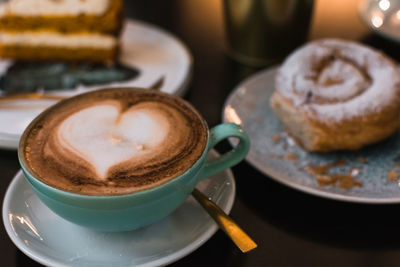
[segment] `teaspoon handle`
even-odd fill
[[[192,193],[194,197],[202,206],[215,221],[219,226],[231,239],[237,246],[244,253],[249,251],[257,247],[257,245],[227,214],[217,205],[212,201],[208,199],[205,195],[195,188]]]

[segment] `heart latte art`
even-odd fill
[[[181,99],[158,93],[131,90],[111,89],[85,94],[60,103],[40,116],[33,127],[28,128],[25,149],[25,157],[31,170],[44,182],[59,189],[87,195],[114,195],[130,193],[154,187],[181,175],[195,163],[204,151],[207,138],[207,128],[203,120],[193,108]]]
[[[139,160],[147,154],[156,151],[158,146],[165,140],[170,130],[167,122],[168,118],[149,109],[132,108],[121,114],[118,105],[106,104],[102,104],[84,109],[74,114],[63,122],[58,128],[55,134],[59,144],[65,149],[88,161],[94,169],[99,179],[106,179],[109,168],[115,165],[131,159]]]

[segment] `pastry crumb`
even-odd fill
[[[393,170],[388,171],[387,176],[388,183],[389,182],[397,182],[399,181],[400,173],[396,170],[393,169]]]

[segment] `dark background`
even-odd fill
[[[400,266],[400,232],[396,214],[400,212],[400,205],[372,205],[344,203],[315,197],[294,190],[277,183],[260,173],[244,161],[233,169],[237,185],[237,195],[231,215],[259,245],[257,249],[247,254],[242,254],[220,230],[201,247],[171,266],[381,266]],[[245,67],[229,59],[226,55],[224,45],[223,24],[220,0],[148,0],[146,1],[126,1],[125,11],[127,16],[157,25],[176,35],[188,46],[194,58],[193,78],[185,98],[195,105],[212,127],[221,122],[222,107],[227,96],[239,82],[260,69]],[[325,37],[337,37],[361,41],[383,50],[396,59],[400,60],[400,45],[381,38],[371,33],[359,22],[356,0],[318,0],[316,4],[309,40]],[[40,266],[17,249],[11,241],[2,225],[0,229],[0,249],[1,253],[0,266]],[[3,197],[9,183],[19,168],[16,151],[0,151],[0,193]],[[219,150],[226,150],[229,145],[225,143],[219,146]]]

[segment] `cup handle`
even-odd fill
[[[235,165],[245,158],[250,148],[250,141],[248,136],[241,126],[233,123],[225,123],[216,126],[210,130],[210,137],[209,135],[210,142],[208,148],[208,152],[217,144],[224,139],[231,137],[235,137],[239,138],[239,142],[237,146],[215,159],[210,160],[206,162],[199,176],[200,180],[204,179],[216,173],[229,168]]]

